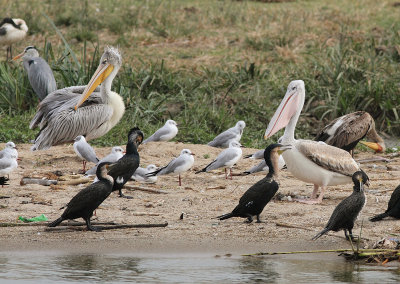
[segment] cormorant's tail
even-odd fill
[[[384,218],[389,216],[386,212],[385,213],[379,214],[369,219],[370,221],[374,222],[382,220]]]
[[[330,229],[326,228],[323,230],[315,236],[311,239],[313,240],[316,240],[317,239],[328,232],[329,230]]]
[[[48,225],[48,227],[55,227],[61,223],[64,219],[61,217],[57,219]]]
[[[235,216],[233,214],[232,212],[230,213],[229,213],[216,217],[216,218],[220,220],[224,220]]]

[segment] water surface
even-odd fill
[[[121,283],[127,282],[146,283],[240,283],[253,283],[257,282],[268,283],[378,283],[400,283],[400,272],[398,268],[349,263],[334,254],[292,255],[263,257],[221,256],[217,257],[209,254],[177,254],[145,255],[123,254],[70,254],[63,252],[47,252],[43,253],[23,252],[0,253],[0,283],[7,283],[76,283],[80,282]]]

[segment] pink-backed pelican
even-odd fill
[[[125,106],[122,97],[116,93],[111,91],[112,82],[122,64],[122,59],[118,49],[111,47],[107,47],[101,57],[99,66],[90,80],[87,86],[74,86],[58,90],[48,95],[39,105],[38,110],[30,124],[30,129],[40,126],[40,131],[36,137],[31,150],[40,150],[47,149],[55,145],[71,142],[79,135],[84,135],[88,141],[102,136],[118,123],[125,111]],[[101,84],[100,88],[96,90],[97,86]]]
[[[310,204],[321,203],[323,198],[324,192],[327,186],[351,183],[353,173],[360,170],[359,166],[348,152],[339,148],[321,142],[306,140],[296,140],[294,137],[294,131],[305,101],[305,89],[303,80],[290,81],[286,94],[271,120],[266,130],[264,138],[269,138],[279,130],[285,127],[284,133],[281,143],[285,145],[293,145],[292,149],[286,151],[282,154],[288,169],[295,177],[305,182],[314,183],[314,190],[311,199],[305,202]],[[321,192],[317,200],[318,187],[321,187]]]

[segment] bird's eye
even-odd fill
[[[107,62],[106,58],[102,63],[102,64],[106,64]]]
[[[296,90],[296,87],[293,87],[292,90]]]

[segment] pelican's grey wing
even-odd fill
[[[40,126],[40,131],[35,139],[34,145],[31,150],[36,150],[47,149],[54,145],[72,142],[77,135],[82,135],[86,136],[88,141],[92,132],[109,120],[113,113],[112,107],[104,104],[99,92],[94,92],[75,112],[74,107],[78,102],[80,98],[79,90],[82,92],[85,86],[78,87],[71,87],[59,90],[50,94],[39,104],[39,108],[30,124],[31,129]]]
[[[235,151],[229,151],[233,148],[228,148],[219,154],[215,160],[207,166],[207,171],[213,170],[224,166],[230,161],[236,158],[237,158],[237,152]]]
[[[50,67],[44,59],[39,57],[35,57],[24,61],[24,65],[26,70],[28,74],[28,78],[33,89],[39,98],[41,101],[49,94],[57,90],[56,82],[52,71]]]
[[[236,138],[237,137],[237,133],[233,133],[235,132],[228,130],[224,132],[215,137],[212,141],[208,143],[209,146],[218,147],[219,147],[231,140]]]
[[[148,138],[144,140],[142,144],[144,144],[148,142],[155,141],[160,141],[161,137],[168,134],[170,131],[167,127],[163,127],[159,129],[156,132]]]
[[[89,144],[85,143],[78,143],[76,146],[77,150],[85,160],[95,163],[98,163],[99,161],[99,160],[96,155],[95,151]]]

